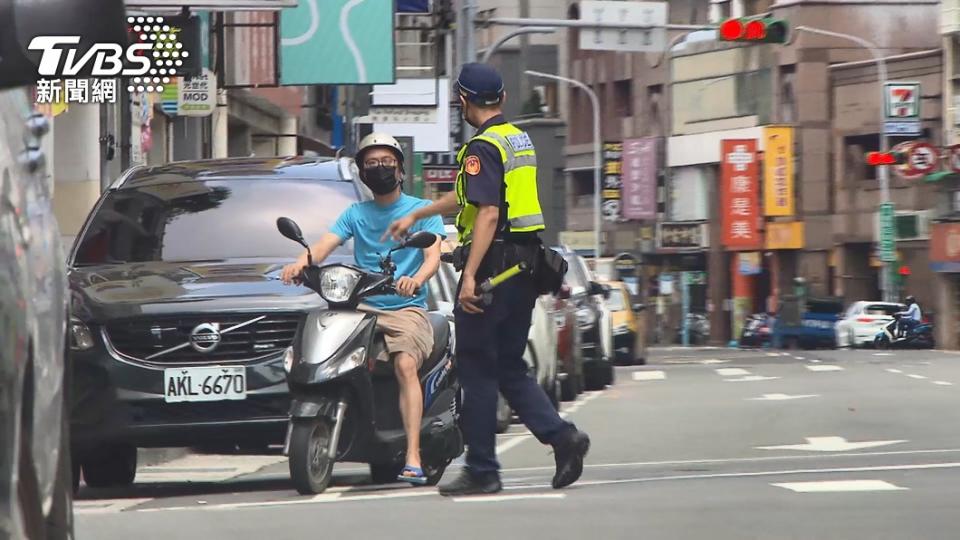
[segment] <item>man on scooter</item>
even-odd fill
[[[906,311],[896,313],[900,316],[898,327],[898,339],[902,338],[907,335],[909,331],[918,325],[922,322],[922,315],[921,310],[914,296],[910,295],[904,300],[908,307]]]
[[[407,439],[406,464],[398,480],[420,485],[425,484],[427,479],[422,470],[420,454],[420,428],[423,411],[423,400],[418,371],[433,349],[433,331],[426,312],[427,282],[437,271],[440,263],[440,240],[446,237],[441,217],[436,216],[419,221],[410,232],[427,231],[438,235],[438,241],[431,247],[421,250],[402,250],[395,253],[397,295],[370,296],[359,309],[377,314],[377,328],[384,336],[389,356],[393,358],[400,389],[400,407]],[[401,192],[404,159],[402,148],[394,137],[381,133],[372,133],[362,140],[355,159],[363,182],[374,193],[374,200],[354,204],[343,213],[332,227],[312,248],[314,264],[319,265],[340,245],[350,239],[354,239],[354,257],[358,267],[371,272],[380,272],[378,256],[396,245],[392,240],[381,241],[391,222],[431,203],[429,201],[407,195]],[[285,267],[282,273],[283,282],[289,284],[296,280],[307,263],[306,251],[296,262]]]

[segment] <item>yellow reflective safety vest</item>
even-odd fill
[[[504,168],[505,197],[504,202],[507,206],[507,218],[506,231],[515,233],[534,232],[545,229],[543,216],[538,197],[536,155],[534,146],[528,134],[511,124],[505,123],[491,126],[473,137],[470,142],[477,140],[488,142],[499,150]],[[456,187],[457,202],[461,209],[457,216],[456,223],[460,243],[465,245],[470,242],[478,208],[466,200],[466,176],[464,159],[469,142],[460,149],[457,158],[460,167],[457,178]]]

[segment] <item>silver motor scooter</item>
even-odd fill
[[[320,494],[330,485],[334,462],[339,461],[369,463],[374,483],[395,482],[405,463],[406,438],[399,409],[399,389],[392,364],[375,360],[385,345],[376,331],[376,315],[356,310],[362,299],[374,295],[395,294],[393,252],[403,249],[424,249],[436,242],[436,234],[418,232],[380,258],[381,274],[342,264],[316,266],[298,226],[292,219],[280,217],[276,222],[280,233],[308,249],[308,264],[300,278],[302,283],[320,295],[329,307],[310,312],[298,330],[293,346],[287,350],[284,362],[292,400],[285,452],[289,457],[290,475],[300,494]],[[428,485],[436,485],[451,461],[463,453],[464,447],[458,424],[460,389],[455,373],[450,323],[442,314],[429,313],[434,336],[434,349],[419,371],[424,399],[423,416],[420,433],[422,466]]]

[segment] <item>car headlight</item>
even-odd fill
[[[83,351],[88,350],[94,347],[94,341],[92,333],[87,325],[78,319],[71,317],[70,324],[71,331],[70,342],[70,349],[74,351]]]
[[[289,347],[284,352],[283,361],[284,369],[289,374],[292,369],[294,361],[294,351],[293,347]]]
[[[592,326],[596,321],[596,317],[595,313],[591,310],[587,308],[580,308],[577,312],[577,316],[578,324],[581,328],[588,327]]]
[[[360,272],[344,266],[332,266],[324,269],[320,276],[320,291],[325,300],[332,303],[342,303],[348,301],[351,297],[357,284],[362,276]]]

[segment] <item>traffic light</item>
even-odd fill
[[[782,44],[786,42],[788,37],[788,27],[787,22],[781,19],[767,18],[754,19],[746,18],[737,18],[724,21],[719,28],[720,41],[739,42],[768,43],[777,43]]]
[[[867,164],[872,166],[891,165],[899,165],[907,162],[907,155],[905,152],[893,151],[888,152],[870,152],[866,154],[866,160]]]

